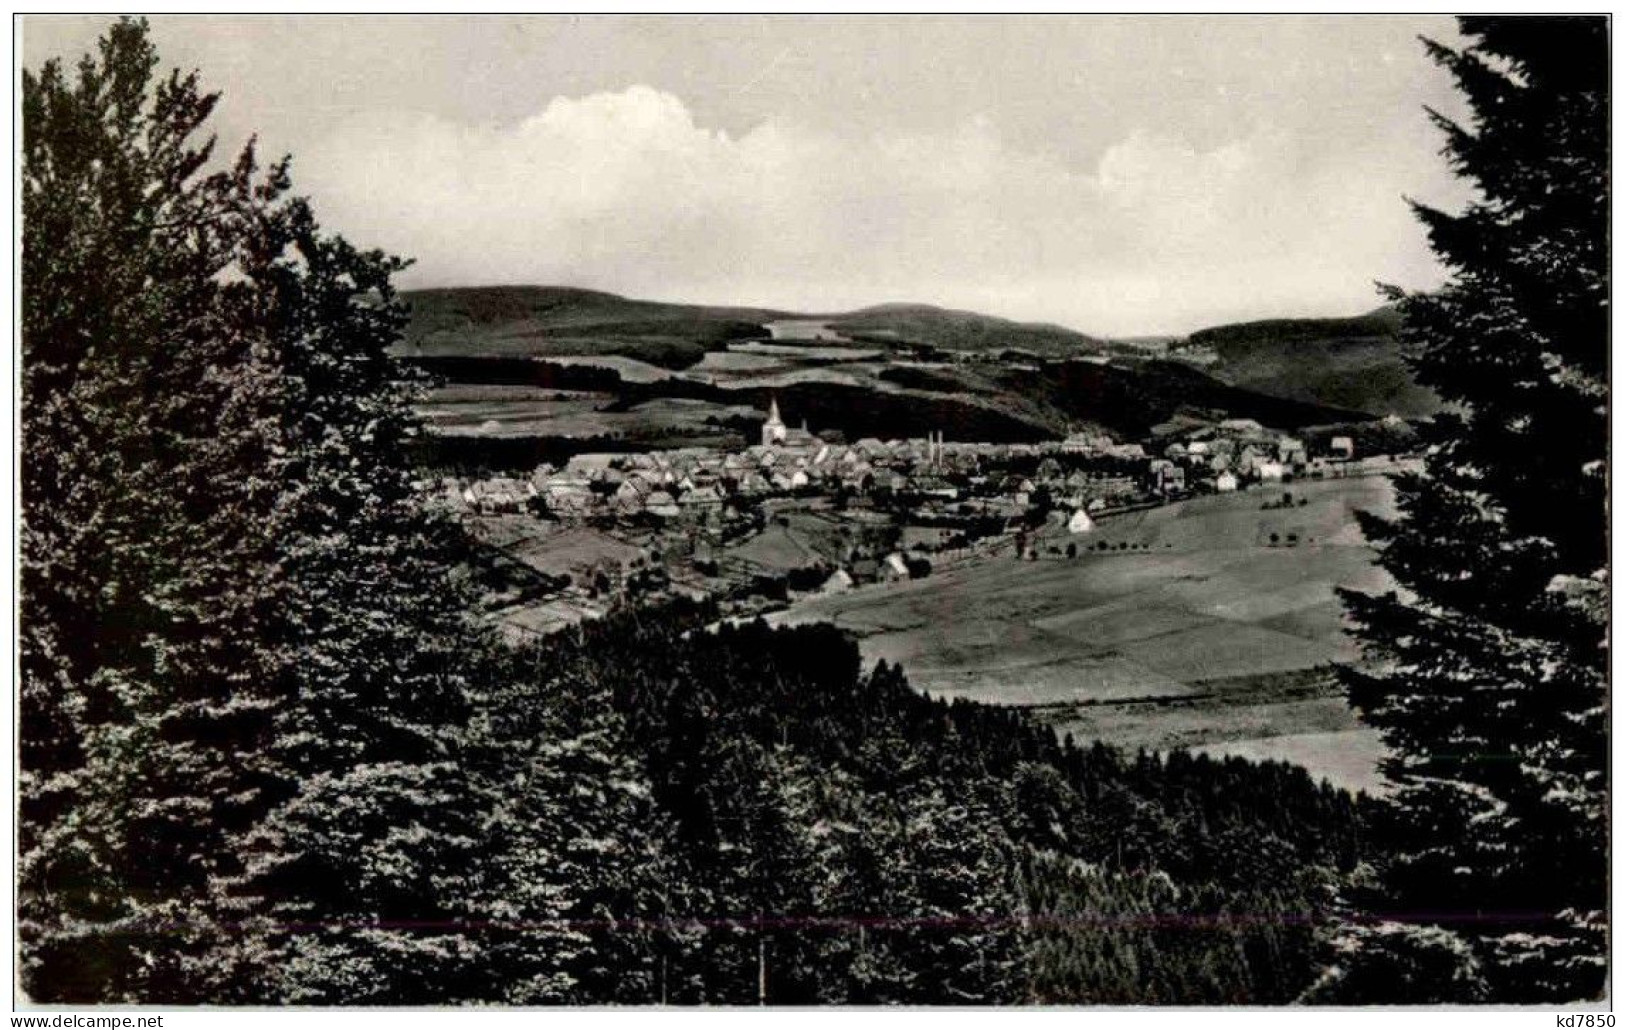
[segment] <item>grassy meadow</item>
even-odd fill
[[[1036,706],[1061,729],[1134,747],[1189,747],[1298,761],[1351,787],[1373,787],[1377,748],[1372,734],[1358,724],[1323,671],[1330,662],[1354,658],[1333,588],[1381,589],[1385,582],[1352,517],[1356,509],[1391,510],[1391,488],[1385,476],[1305,482],[1191,501],[1104,519],[1093,534],[1041,536],[1039,561],[1018,561],[1011,552],[945,569],[925,579],[808,599],[778,617],[783,623],[829,621],[858,635],[865,660],[900,662],[919,689],[1000,704]],[[1048,548],[1076,542],[1077,558],[1051,555]],[[1295,506],[1262,508],[1290,491]]]

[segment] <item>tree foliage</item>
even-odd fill
[[[645,909],[636,924],[652,931],[652,981],[617,1000],[751,1004],[910,1004],[1287,1002],[1315,980],[1312,934],[1329,913],[1330,894],[1361,862],[1359,806],[1348,795],[1312,781],[1301,768],[1184,755],[1124,755],[1102,744],[1081,749],[1015,710],[924,697],[891,665],[861,670],[855,644],[828,625],[773,630],[759,623],[708,630],[715,608],[678,603],[656,611],[628,611],[554,638],[513,660],[530,705],[560,713],[560,736],[594,721],[571,698],[604,698],[626,738],[611,748],[640,758],[623,776],[646,786],[658,811],[659,861],[638,864],[665,907]],[[625,827],[613,833],[633,851],[653,855],[649,840],[631,846]]]
[[[1381,595],[1345,594],[1367,661],[1342,671],[1350,699],[1395,751],[1385,770],[1397,788],[1384,831],[1395,852],[1371,906],[1399,923],[1429,924],[1460,937],[1466,947],[1441,944],[1433,931],[1356,934],[1375,962],[1395,962],[1394,941],[1419,954],[1462,956],[1461,1000],[1553,1001],[1597,994],[1605,971],[1601,918],[1607,902],[1606,525],[1609,186],[1607,22],[1600,18],[1467,18],[1460,20],[1467,45],[1459,50],[1427,42],[1432,57],[1453,74],[1473,113],[1467,126],[1435,114],[1452,167],[1477,188],[1477,198],[1458,215],[1416,204],[1433,247],[1453,276],[1437,293],[1398,295],[1418,380],[1457,407],[1424,430],[1424,470],[1397,479],[1399,518],[1361,520],[1399,588]],[[1349,969],[1342,1000],[1356,1000],[1395,981]],[[1358,947],[1338,960],[1358,963]]]
[[[261,170],[251,146],[222,168],[199,135],[215,103],[192,76],[155,77],[157,58],[141,21],[121,20],[72,73],[53,61],[23,81],[22,797],[20,887],[24,985],[41,1001],[325,1000],[415,996],[458,948],[433,934],[400,930],[408,921],[454,922],[456,899],[438,879],[472,840],[456,768],[469,705],[458,659],[464,632],[453,537],[419,505],[404,455],[414,424],[404,388],[385,351],[405,320],[389,284],[402,262],[322,233],[306,201],[290,195],[286,161]]]

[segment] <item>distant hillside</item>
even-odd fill
[[[1347,318],[1275,319],[1233,324],[1201,330],[1190,335],[1190,342],[1219,347],[1246,349],[1262,346],[1281,345],[1327,339],[1344,338],[1394,337],[1401,325],[1399,314],[1390,306],[1383,306],[1363,315]]]
[[[660,440],[682,447],[706,438],[754,439],[760,426],[736,409],[765,411],[774,396],[792,418],[850,437],[917,437],[940,430],[953,440],[1034,441],[1092,425],[1123,439],[1140,439],[1162,424],[1244,417],[1282,428],[1357,422],[1371,414],[1428,410],[1398,360],[1392,318],[1255,323],[1203,331],[1183,343],[1214,358],[1206,363],[1159,359],[1147,348],[1106,342],[1066,329],[920,305],[888,305],[840,315],[801,315],[762,309],[664,304],[574,288],[520,287],[421,291],[406,295],[414,316],[398,356],[445,383],[581,391],[599,395],[571,417],[573,448],[589,437],[623,446]],[[639,406],[669,398],[719,406],[714,419],[679,433]],[[578,366],[544,360],[584,355],[633,358],[670,370],[688,369],[705,359],[706,374],[670,376],[651,368],[623,377],[619,366]],[[707,355],[735,342],[769,337],[771,323],[816,324],[821,332],[804,339],[781,332],[770,354]],[[534,412],[491,400],[483,418],[546,421],[547,401],[529,402]],[[519,460],[535,456],[509,439],[494,444],[466,432],[452,447],[479,449],[482,462],[503,447]],[[830,332],[863,343],[861,353],[829,340]],[[473,418],[466,403],[451,413],[460,424]]]
[[[1294,429],[1329,421],[1356,421],[1361,416],[1355,411],[1310,401],[1279,397],[1224,383],[1202,372],[1173,362],[1148,361],[1131,368],[1089,361],[1050,362],[1036,371],[1012,368],[998,376],[1008,394],[1060,413],[1069,421],[1095,424],[1123,438],[1133,439],[1148,435],[1155,426],[1180,416],[1199,419],[1250,418],[1272,427]]]
[[[603,292],[563,287],[484,287],[411,291],[403,294],[413,313],[399,352],[410,357],[617,355],[639,359],[667,368],[685,368],[701,359],[707,350],[723,347],[729,341],[768,338],[766,323],[789,315],[764,309],[684,305],[630,299]]]
[[[1407,417],[1427,417],[1440,410],[1440,400],[1429,390],[1417,384],[1404,360],[1398,335],[1400,317],[1390,306],[1354,318],[1278,319],[1214,327],[1191,334],[1186,343],[1171,350],[1170,357],[1196,361],[1209,374],[1230,385],[1281,398],[1316,403],[1380,416],[1392,413]]]
[[[620,355],[675,369],[685,368],[700,360],[706,351],[725,348],[728,342],[769,337],[767,323],[784,319],[820,320],[835,332],[868,344],[891,348],[953,351],[1015,349],[1050,358],[1102,352],[1108,348],[1099,340],[1056,325],[1021,323],[976,313],[909,304],[889,304],[836,315],[805,315],[767,309],[674,304],[631,299],[604,292],[564,287],[482,287],[405,292],[413,313],[400,354],[414,356],[511,356]]]
[[[828,321],[831,328],[867,343],[924,346],[953,351],[1015,349],[1051,358],[1100,353],[1105,349],[1104,341],[1060,326],[1044,323],[1021,323],[982,314],[914,304],[886,304],[831,317]]]

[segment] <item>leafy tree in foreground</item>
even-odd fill
[[[478,812],[457,769],[468,718],[461,588],[451,573],[454,541],[417,503],[405,458],[412,416],[386,352],[406,317],[389,284],[400,262],[321,233],[306,202],[290,196],[285,162],[260,172],[251,147],[231,166],[211,172],[212,143],[197,138],[215,102],[190,75],[159,78],[144,22],[121,20],[72,72],[53,61],[23,79],[23,383],[20,910],[22,984],[38,1001],[441,1001],[467,948],[457,931]]]
[[[1609,133],[1608,28],[1605,18],[1464,18],[1462,50],[1427,42],[1432,57],[1453,74],[1474,115],[1466,127],[1436,115],[1453,168],[1477,187],[1479,197],[1459,215],[1415,206],[1453,280],[1436,293],[1398,296],[1419,380],[1459,407],[1426,430],[1423,471],[1397,478],[1398,519],[1361,519],[1399,589],[1375,596],[1344,593],[1368,662],[1342,671],[1349,698],[1394,749],[1385,771],[1396,787],[1385,828],[1392,855],[1375,898],[1362,899],[1380,920],[1339,940],[1334,968],[1313,995],[1325,1000],[1541,1002],[1595,996],[1605,975],[1604,911],[1607,904],[1607,750],[1606,669]]]

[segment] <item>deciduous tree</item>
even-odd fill
[[[286,161],[260,169],[251,146],[222,168],[200,134],[216,101],[190,76],[155,77],[158,60],[141,21],[121,20],[73,73],[52,61],[23,80],[22,818],[19,896],[24,987],[38,1000],[143,1002],[438,1000],[464,955],[460,902],[478,815],[458,763],[468,716],[466,597],[456,570],[457,538],[419,503],[405,455],[416,424],[388,352],[406,317],[389,283],[402,262],[321,232],[308,203],[291,195]]]

